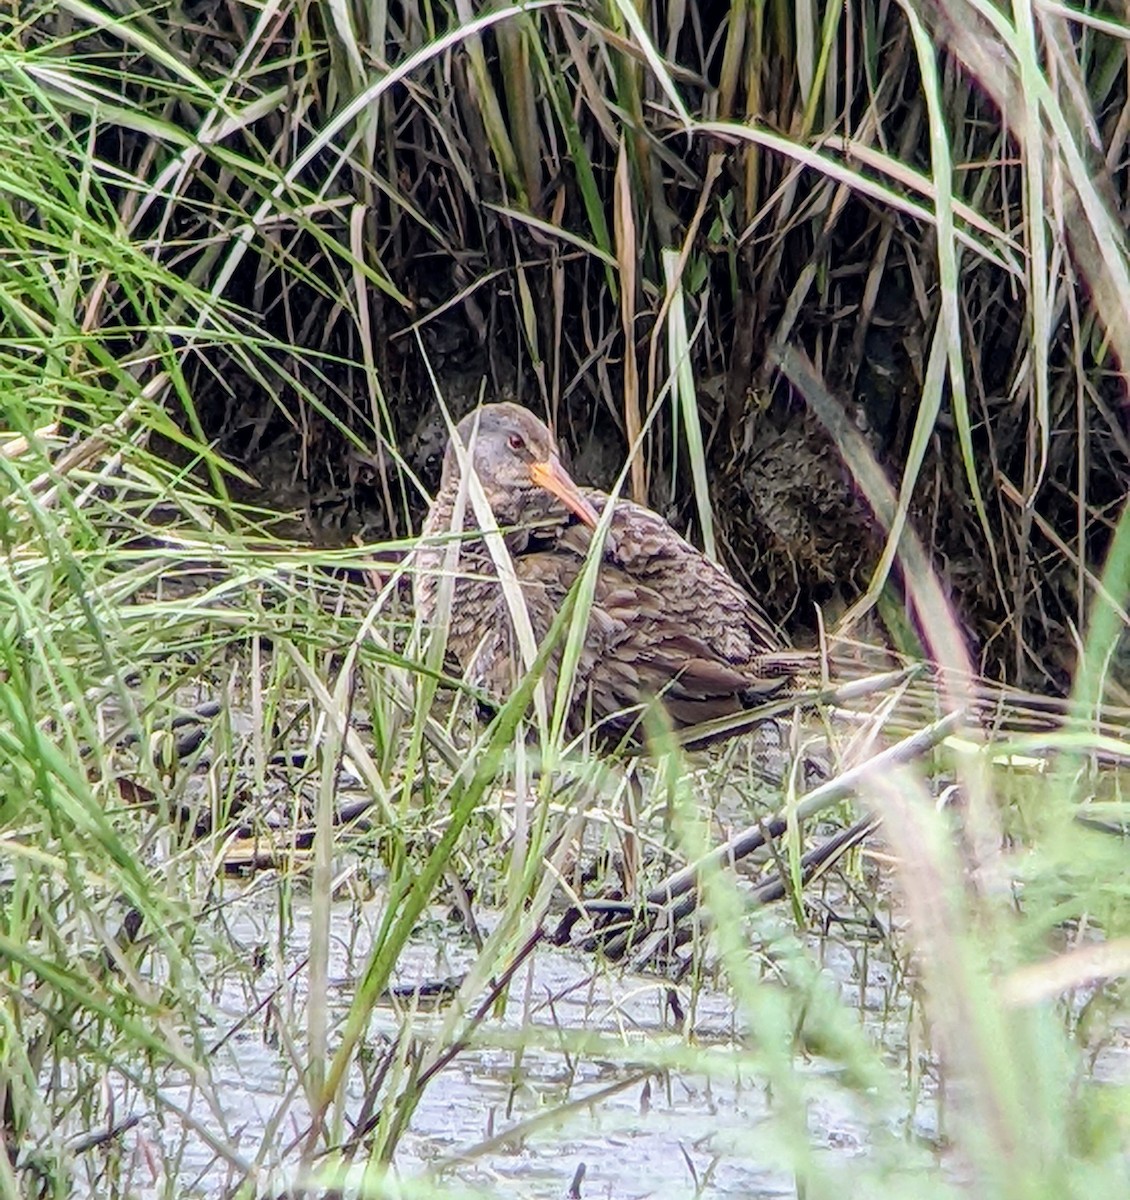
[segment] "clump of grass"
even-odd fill
[[[970,1174],[984,1197],[1125,1194],[1126,913],[1124,771],[1096,766],[1118,741],[1099,728],[1130,592],[1120,383],[1108,369],[1124,330],[1123,241],[1074,130],[1090,129],[1111,165],[1121,162],[1125,72],[1108,19],[1042,12],[1040,32],[979,6],[895,15],[736,8],[713,30],[692,5],[662,29],[632,8],[501,10],[439,28],[424,10],[322,10],[218,11],[194,60],[183,10],[110,12],[72,3],[65,13],[10,15],[0,35],[7,76],[0,162],[0,382],[4,396],[0,579],[0,1191],[183,1193],[194,1185],[243,1193],[344,1176],[380,1195],[460,1063],[491,1084],[490,1063],[507,1056],[507,1101],[418,1183],[429,1194],[521,1138],[564,1160],[551,1119],[576,1132],[591,1108],[635,1131],[616,1104],[669,1105],[684,1080],[741,1081],[760,1096],[757,1154],[810,1195],[855,1188],[947,1196]],[[802,394],[883,526],[869,604],[898,562],[920,636],[951,679],[970,677],[966,638],[930,562],[972,541],[984,593],[1009,665],[1072,674],[1075,715],[1100,731],[1033,734],[1004,745],[957,739],[919,771],[859,773],[855,796],[883,819],[888,870],[848,862],[844,884],[878,920],[891,974],[919,981],[926,1034],[901,996],[884,1019],[904,1023],[894,1067],[855,985],[820,970],[835,942],[808,924],[799,866],[811,838],[797,753],[758,818],[783,804],[788,832],[772,866],[792,912],[756,908],[756,888],[708,857],[679,986],[544,945],[554,909],[582,899],[584,869],[622,843],[621,795],[601,764],[560,758],[560,707],[548,706],[540,742],[519,737],[536,672],[485,730],[465,720],[472,703],[410,632],[403,560],[417,479],[396,448],[416,416],[397,397],[420,394],[410,329],[425,343],[458,313],[482,335],[472,371],[523,384],[577,427],[598,411],[639,443],[628,485],[710,527],[711,485],[738,490]],[[323,451],[328,430],[368,458],[383,539],[362,549],[318,550],[282,536],[275,513],[250,506],[263,449],[289,429],[300,468],[344,486],[358,460]],[[655,881],[722,839],[715,798],[734,792],[751,820],[740,749],[696,774],[673,752],[639,831]],[[868,383],[854,409],[881,427],[865,439],[830,396],[867,376],[894,294],[914,387],[888,427]],[[381,1025],[390,982],[419,979],[424,959],[461,978],[453,1005],[431,1025],[411,1010]],[[794,737],[822,739],[840,776],[887,737],[884,719],[846,735],[833,718]],[[815,1100],[849,1106],[869,1154],[837,1158],[809,1126]],[[759,344],[794,392],[754,405]],[[930,1149],[893,1137],[916,1106],[937,1110]],[[634,988],[663,995],[664,1015],[630,1037]],[[1078,641],[1077,665],[1033,661],[1061,627]],[[234,884],[226,869],[242,856],[271,862],[272,873]],[[607,998],[567,1021],[557,1016],[575,987]],[[705,1018],[720,982],[731,999],[725,1038]],[[572,974],[543,1001],[538,984],[562,961]],[[687,1151],[690,1186],[706,1188],[711,1169]],[[926,483],[953,520],[930,527]],[[904,467],[892,489],[871,450]],[[344,782],[362,802],[342,828]],[[929,33],[949,39],[942,71]],[[540,1086],[548,1062],[567,1085]]]

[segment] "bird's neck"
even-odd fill
[[[494,512],[495,520],[510,553],[514,555],[541,548],[573,521],[572,515],[554,498],[539,491],[532,502],[517,504],[514,512]],[[425,533],[436,536],[456,531],[455,516],[457,489],[452,488],[437,495],[425,527]],[[489,560],[490,555],[480,523],[469,498],[464,507],[462,526],[461,558],[480,556]]]

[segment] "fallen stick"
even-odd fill
[[[670,938],[676,925],[694,912],[700,902],[696,886],[704,873],[731,867],[787,831],[789,820],[804,821],[858,791],[876,772],[883,772],[922,756],[952,733],[963,720],[962,712],[953,712],[813,790],[799,801],[791,818],[783,814],[745,829],[698,860],[669,876],[637,902],[623,902],[623,911],[633,913],[628,927],[620,923],[610,938],[608,929],[596,933],[596,943],[610,959],[620,958],[638,942],[640,933],[646,929]],[[872,818],[867,818],[805,856],[820,866],[820,854],[838,850],[837,839],[852,835],[852,844],[873,828]],[[552,940],[561,945],[584,911],[573,905],[564,915]]]

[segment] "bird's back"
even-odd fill
[[[577,733],[590,721],[608,737],[620,737],[637,725],[641,706],[659,696],[676,729],[740,711],[781,688],[787,680],[766,659],[782,647],[782,638],[760,608],[728,573],[680,537],[658,514],[622,499],[617,503],[597,578],[586,637],[575,678],[572,731]],[[563,516],[559,527],[532,532],[514,562],[537,636],[541,639],[582,569],[594,535],[583,524]],[[585,498],[601,513],[608,499],[601,491],[585,490]]]

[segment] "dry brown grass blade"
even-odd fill
[[[500,24],[496,31],[509,121],[524,185],[524,193],[531,204],[540,204],[542,189],[542,161],[549,156],[540,143],[533,74],[528,42],[529,32],[520,20]]]
[[[614,198],[614,233],[620,279],[620,307],[624,350],[623,367],[623,407],[626,436],[629,446],[636,448],[631,459],[630,478],[631,498],[637,503],[647,505],[648,487],[645,449],[641,442],[642,420],[635,329],[636,322],[637,264],[639,256],[638,238],[633,208],[634,201],[631,186],[627,146],[621,141],[616,168]]]
[[[1047,1003],[1068,992],[1130,975],[1130,938],[1121,938],[1113,941],[1094,945],[1081,945],[1047,960],[1018,967],[1006,976],[1002,983],[1002,997],[1005,1004],[1012,1007],[1022,1007]]]

